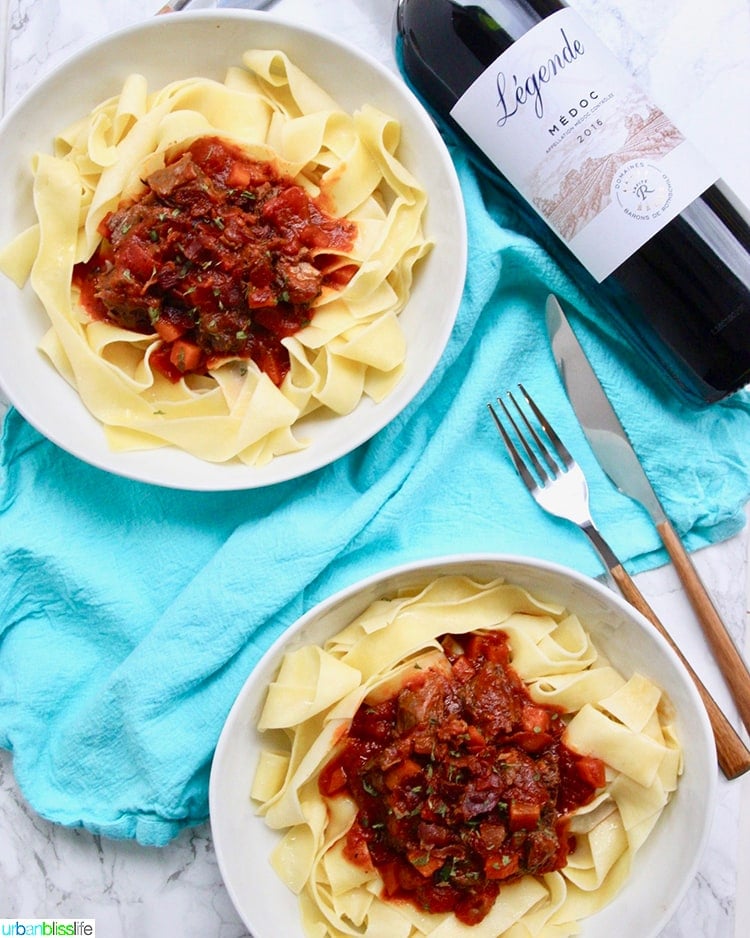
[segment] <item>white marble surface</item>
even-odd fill
[[[95,918],[100,937],[171,935],[240,938],[246,934],[220,881],[208,825],[184,833],[166,848],[148,849],[129,842],[113,842],[45,822],[29,808],[15,785],[10,755],[0,751],[0,917]],[[571,0],[678,124],[696,140],[746,206],[750,206],[750,177],[745,170],[750,147],[750,108],[745,92],[750,85],[750,6],[747,0],[620,0]],[[10,107],[50,68],[95,37],[155,13],[160,0],[0,0],[5,108]],[[750,777],[730,783],[721,779],[710,841],[696,877],[679,909],[659,938],[739,938],[750,933]],[[275,9],[311,26],[323,24],[392,65],[392,0],[279,0]],[[731,541],[700,552],[695,560],[737,642],[744,642],[748,604],[748,537],[746,531]],[[664,620],[683,623],[681,637],[697,671],[734,722],[737,715],[705,647],[673,570],[668,567],[639,577],[639,584]]]

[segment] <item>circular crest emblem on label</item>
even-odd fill
[[[623,165],[613,180],[612,190],[620,206],[627,216],[639,219],[654,219],[659,217],[671,203],[673,195],[673,188],[669,178],[660,168],[643,160],[633,160]]]

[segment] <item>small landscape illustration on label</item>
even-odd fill
[[[653,163],[684,142],[684,137],[664,113],[635,88],[632,95],[621,103],[622,121],[614,121],[611,114],[606,123],[612,129],[617,128],[617,135],[625,134],[625,140],[609,140],[610,148],[598,153],[590,153],[580,165],[581,138],[587,128],[592,133],[603,131],[606,125],[591,115],[586,122],[572,127],[558,144],[553,158],[549,154],[529,180],[529,196],[532,203],[568,242],[615,198],[626,214],[632,217],[656,218],[672,200],[672,186],[665,174]],[[544,191],[551,181],[560,182],[554,194],[548,195]]]

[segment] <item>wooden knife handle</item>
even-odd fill
[[[691,559],[669,520],[665,520],[656,526],[694,609],[721,672],[730,691],[744,725],[750,732],[750,671],[734,643],[710,598]]]
[[[629,575],[621,565],[616,565],[609,570],[626,600],[651,621],[676,654],[692,678],[704,704],[713,730],[719,766],[727,779],[735,779],[750,770],[750,752],[734,728],[713,698]]]

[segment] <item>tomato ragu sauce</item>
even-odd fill
[[[356,224],[325,212],[321,199],[312,199],[302,186],[278,172],[274,163],[254,160],[237,147],[214,137],[202,137],[145,179],[145,194],[108,214],[99,226],[103,241],[87,264],[75,265],[73,281],[90,316],[163,340],[150,356],[150,364],[173,382],[188,374],[203,374],[227,359],[251,359],[279,386],[289,369],[289,354],[280,341],[311,322],[311,306],[325,287],[341,289],[356,272],[356,266],[340,255],[351,250],[357,235]]]
[[[438,666],[415,670],[396,694],[373,703],[363,703],[318,780],[321,794],[330,798],[347,791],[357,806],[356,818],[347,836],[344,851],[350,862],[379,870],[386,899],[408,901],[431,913],[453,912],[460,921],[471,926],[483,920],[505,884],[528,874],[542,874],[563,868],[574,845],[567,818],[574,809],[590,802],[605,782],[604,765],[599,759],[577,755],[561,741],[565,725],[556,709],[535,703],[511,665],[506,634],[498,632],[443,637],[444,656]]]

